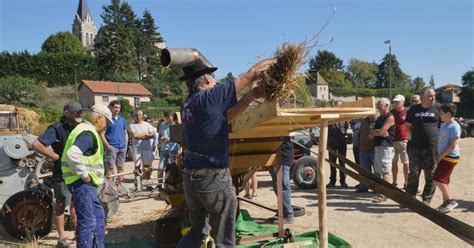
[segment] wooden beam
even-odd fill
[[[350,102],[344,102],[338,107],[345,107],[343,108],[350,107],[364,107],[375,108],[375,99],[372,95],[371,97],[366,97],[356,101]]]
[[[318,164],[317,168],[318,186],[317,193],[318,201],[319,223],[319,243],[321,248],[328,248],[328,238],[327,217],[327,212],[326,207],[327,203],[326,194],[326,181],[325,170],[324,166],[327,154],[327,148],[328,125],[328,121],[323,121],[323,122],[320,128],[320,140],[318,150]]]
[[[261,123],[271,119],[279,115],[279,105],[275,102],[265,102],[260,105],[243,113],[236,117],[234,121],[232,121],[231,130],[232,133],[236,133],[251,129]]]

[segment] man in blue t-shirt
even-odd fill
[[[265,60],[258,63],[247,72],[234,81],[226,81],[218,86],[212,73],[218,69],[202,63],[197,63],[192,66],[183,68],[185,75],[181,79],[186,81],[189,93],[181,109],[181,115],[184,132],[185,145],[184,174],[183,178],[186,201],[190,220],[192,228],[190,234],[186,236],[178,243],[178,247],[200,247],[201,241],[208,233],[208,223],[212,230],[211,234],[215,241],[217,247],[235,247],[235,222],[237,202],[235,189],[232,184],[228,160],[228,124],[234,117],[240,113],[258,96],[259,90],[255,88],[249,91],[241,100],[237,102],[237,94],[250,84],[258,79],[257,72],[267,69],[276,60]]]
[[[111,110],[112,114],[113,125],[108,125],[106,129],[100,133],[102,140],[104,144],[105,152],[105,156],[104,160],[106,171],[106,177],[108,177],[114,173],[114,167],[117,167],[117,173],[121,173],[124,172],[124,167],[126,155],[128,139],[127,127],[126,120],[120,115],[121,107],[120,101],[114,100],[109,103],[109,109]],[[119,176],[119,183],[123,182],[125,176]]]

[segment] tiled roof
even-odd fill
[[[97,93],[102,93],[120,95],[135,95],[148,96],[152,96],[152,93],[141,84],[139,83],[124,83],[116,82],[98,81],[82,80],[81,88],[84,85],[88,87],[92,92]]]
[[[462,87],[458,85],[454,84],[448,84],[441,86],[435,90],[439,91],[454,90],[460,90],[458,91],[462,90]]]

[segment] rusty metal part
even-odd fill
[[[2,223],[7,233],[21,240],[25,239],[30,240],[46,236],[51,231],[52,207],[52,199],[50,195],[38,190],[28,190],[19,192],[9,198],[2,208]]]

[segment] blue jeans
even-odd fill
[[[293,209],[291,203],[291,192],[290,171],[290,165],[283,165],[281,166],[282,170],[282,192],[283,202],[284,218],[293,218],[294,214]],[[277,166],[273,166],[269,168],[269,171],[272,178],[272,182],[273,188],[275,193],[277,193]]]
[[[80,179],[67,187],[72,192],[77,218],[77,224],[75,232],[76,236],[76,244],[78,248],[85,248],[96,247],[100,248],[104,247],[105,227],[104,219],[105,217],[103,208],[98,198],[97,189],[89,183],[85,183]]]
[[[364,168],[371,172],[372,172],[374,163],[375,151],[375,150],[368,151],[364,151],[359,149],[359,155],[360,165]],[[368,190],[368,187],[365,185],[361,184],[360,188],[358,189],[364,190]]]
[[[200,247],[202,239],[207,236],[210,224],[211,230],[211,235],[215,241],[217,247],[235,247],[235,221],[237,206],[236,192],[229,172],[209,172],[204,175],[184,171],[183,180],[185,196],[188,209],[189,219],[191,223],[191,232],[180,240],[177,247]]]

